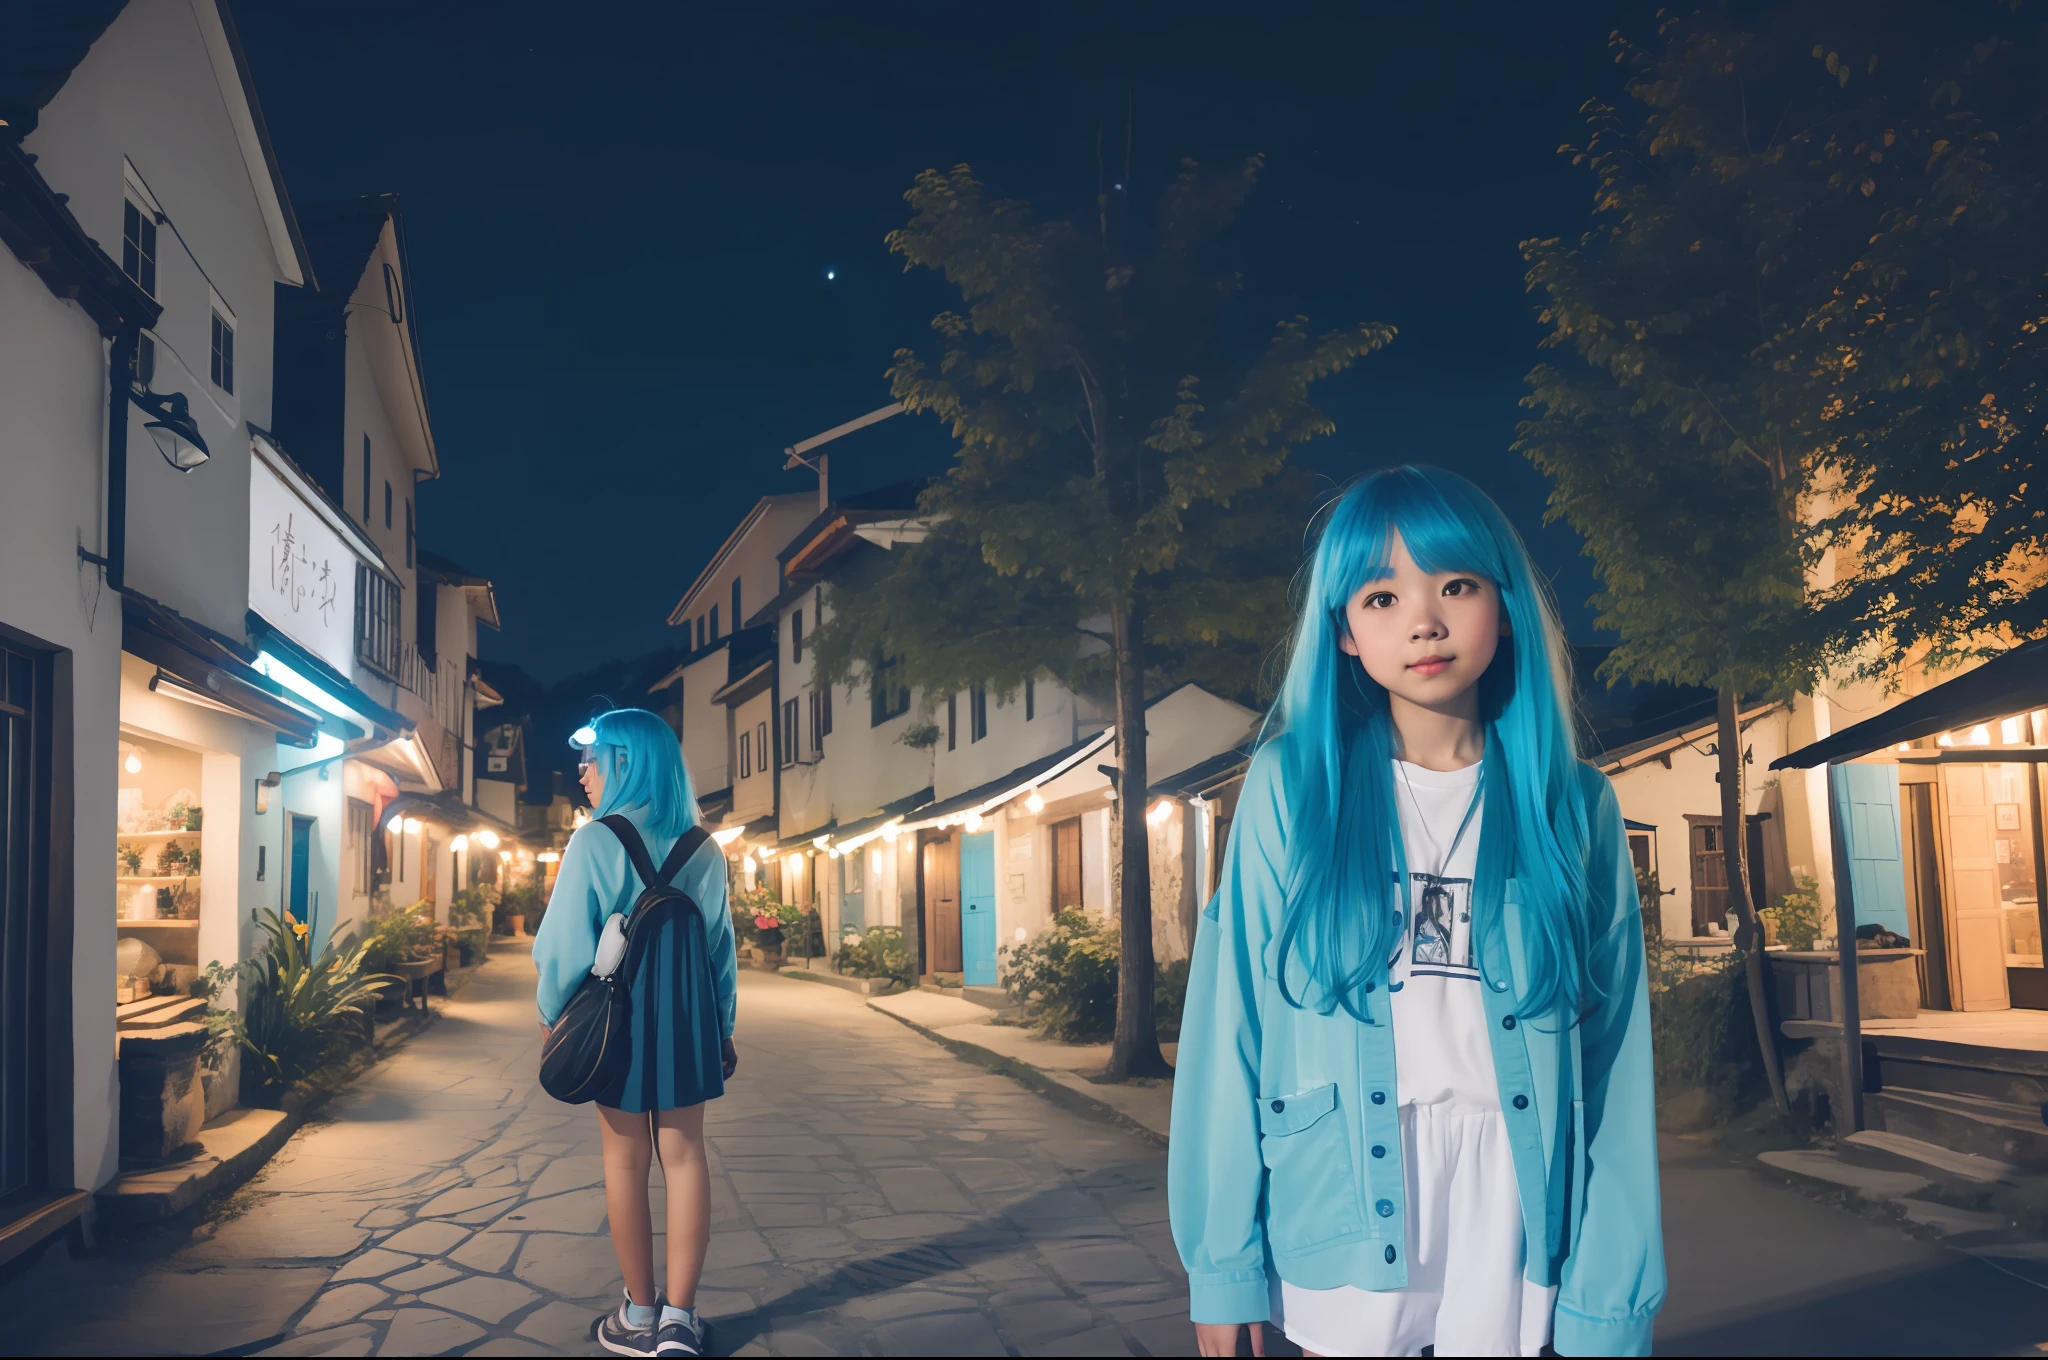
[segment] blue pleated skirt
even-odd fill
[[[596,1103],[631,1114],[686,1108],[723,1095],[721,1030],[703,922],[690,908],[675,903],[636,928],[635,933],[647,932],[628,985],[632,1017],[630,1059],[618,1079],[595,1097]]]

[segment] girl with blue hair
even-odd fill
[[[1260,1355],[1269,1321],[1313,1355],[1513,1355],[1646,1355],[1664,1290],[1644,948],[1635,880],[1619,806],[1606,779],[1575,755],[1569,667],[1551,601],[1512,526],[1477,486],[1441,469],[1407,466],[1372,474],[1335,502],[1314,553],[1284,681],[1245,779],[1218,889],[1199,922],[1177,1062],[1168,1175],[1172,1228],[1186,1266],[1202,1355],[1234,1355],[1245,1324]]]
[[[735,1068],[736,956],[727,896],[727,865],[717,844],[697,833],[700,842],[669,880],[693,901],[703,926],[674,911],[637,926],[630,957],[631,1058],[608,1088],[597,1093],[609,1226],[626,1286],[626,1300],[598,1323],[597,1340],[613,1353],[641,1356],[703,1354],[707,1330],[693,1306],[710,1239],[710,1183],[702,1132],[705,1102],[720,1095]],[[551,1030],[594,965],[607,918],[632,910],[652,869],[635,868],[635,850],[651,865],[662,865],[697,823],[696,802],[674,732],[657,716],[642,709],[615,709],[594,719],[571,740],[582,749],[581,780],[596,816],[570,837],[533,947],[542,1030]],[[655,1287],[648,1188],[651,1159],[660,1155],[667,1194],[665,1293]]]

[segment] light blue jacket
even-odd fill
[[[562,854],[557,879],[532,947],[539,978],[537,1000],[541,1021],[551,1027],[590,971],[606,916],[630,910],[644,888],[616,834],[594,820],[574,832]],[[721,1023],[721,1038],[732,1036],[736,1014],[736,957],[728,895],[727,864],[716,843],[706,842],[677,873],[673,884],[693,899],[703,912]],[[623,814],[640,830],[653,862],[659,867],[677,838],[648,836],[645,827],[645,808],[623,809]]]
[[[1389,995],[1382,986],[1362,997],[1375,1024],[1290,1006],[1280,994],[1272,966],[1281,922],[1288,816],[1274,752],[1261,751],[1248,770],[1219,889],[1198,924],[1177,1063],[1168,1161],[1172,1229],[1188,1274],[1196,1323],[1267,1321],[1271,1275],[1305,1288],[1399,1289],[1407,1285],[1406,1203]],[[1588,977],[1597,1009],[1570,1030],[1540,1017],[1523,1024],[1512,1012],[1527,975],[1514,883],[1508,883],[1504,968],[1499,957],[1484,959],[1484,994],[1502,1108],[1509,1132],[1529,1249],[1528,1280],[1558,1287],[1553,1340],[1562,1355],[1646,1355],[1665,1294],[1648,1005],[1639,904],[1623,821],[1610,784],[1591,766],[1582,766],[1590,817]]]

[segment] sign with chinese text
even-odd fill
[[[347,676],[352,671],[357,555],[316,510],[260,457],[251,457],[249,604],[269,623]]]

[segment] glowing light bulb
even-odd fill
[[[587,724],[574,731],[570,738],[570,743],[575,746],[586,747],[595,745],[597,741],[597,735],[591,725]]]
[[[495,832],[486,828],[476,833],[476,839],[482,843],[487,849],[496,849],[499,845],[499,838]]]
[[[1174,806],[1173,800],[1168,799],[1161,799],[1147,812],[1147,821],[1155,826],[1161,825],[1171,816]]]
[[[386,830],[395,833],[401,833],[404,828],[404,818],[400,815],[395,815],[386,823]]]
[[[1970,734],[1970,743],[1978,745],[1984,745],[1989,744],[1990,740],[1988,725],[1979,723],[1972,728]]]
[[[407,832],[415,835],[420,833],[422,829],[422,824],[417,818],[406,818],[404,821],[404,828]]]
[[[1951,747],[1955,744],[1952,734],[1945,732],[1937,736],[1937,745],[1943,747]]]
[[[128,774],[139,774],[143,768],[141,759],[138,753],[131,751],[124,763],[124,768]]]
[[[743,870],[747,873],[754,873],[758,871],[759,866],[753,855],[749,854],[743,857],[742,864]]]
[[[466,850],[468,845],[468,837],[465,835],[458,835],[451,842],[451,850],[458,852]]]
[[[1043,811],[1046,801],[1034,790],[1025,798],[1025,805],[1029,811],[1035,815]]]
[[[979,812],[969,812],[964,819],[964,825],[966,830],[971,833],[976,832],[980,829],[983,823],[983,818]]]
[[[885,824],[881,831],[881,836],[885,841],[893,843],[898,837],[900,833],[900,825],[895,822]]]
[[[499,859],[503,862],[509,863],[512,858],[511,851],[499,851]]]

